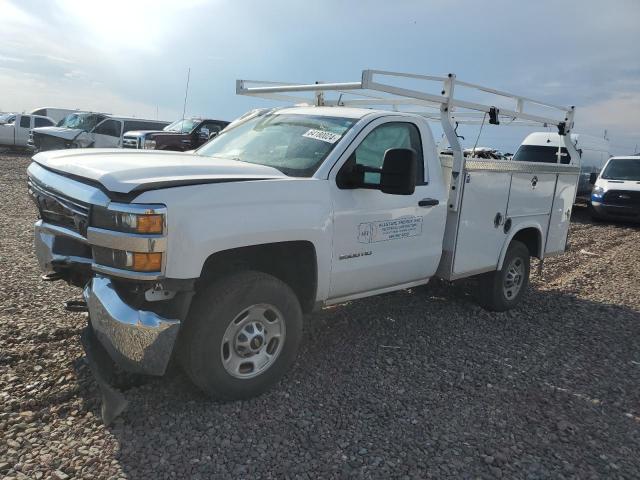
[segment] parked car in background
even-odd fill
[[[608,218],[631,221],[640,221],[640,156],[628,156],[624,157],[611,157],[599,175],[592,174],[590,179],[593,186],[590,205],[592,217],[596,220]]]
[[[30,130],[36,127],[45,127],[55,125],[54,120],[46,116],[12,113],[0,115],[0,146],[18,147],[25,148],[28,143]]]
[[[123,148],[180,151],[187,151],[197,148],[209,140],[212,136],[216,135],[230,123],[226,121],[202,118],[188,118],[176,121],[162,129],[130,131],[125,132],[123,142]]]
[[[31,111],[32,115],[46,116],[54,120],[56,124],[62,120],[67,116],[73,113],[80,113],[83,111],[76,109],[70,109],[47,107],[43,107]]]
[[[597,137],[581,134],[572,134],[571,139],[581,157],[581,170],[576,197],[588,202],[592,187],[589,176],[593,173],[598,174],[610,157],[610,146],[608,140]],[[537,132],[527,136],[513,157],[514,161],[556,163],[569,164],[569,156],[561,138],[557,133]]]
[[[130,130],[164,128],[169,122],[122,117],[93,112],[81,112],[68,115],[56,126],[33,129],[29,146],[37,151],[41,151],[74,148],[122,148],[123,134]]]

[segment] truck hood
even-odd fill
[[[605,179],[599,178],[596,183],[596,186],[602,187],[606,190],[619,190],[636,191],[640,191],[640,181],[630,180],[625,180]]]
[[[160,130],[140,130],[136,131],[129,131],[125,132],[124,136],[127,137],[140,137],[153,133],[165,133],[164,131]]]
[[[72,129],[68,128],[51,126],[52,127],[42,127],[34,128],[33,131],[35,133],[61,138],[68,140],[71,140],[77,137],[84,130],[78,129]]]
[[[134,151],[118,149],[77,149],[41,152],[33,157],[34,162],[47,169],[82,180],[100,184],[110,192],[127,194],[156,189],[198,184],[288,178],[276,168],[242,162],[187,153],[149,150]]]

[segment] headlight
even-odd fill
[[[165,215],[150,209],[142,209],[137,213],[134,206],[130,211],[122,211],[101,207],[94,207],[91,216],[91,226],[99,228],[127,233],[148,234],[163,234],[165,223]]]
[[[603,187],[599,186],[594,186],[592,190],[592,195],[596,196],[600,196],[604,193],[605,189]]]
[[[143,148],[146,149],[154,149],[156,148],[156,144],[155,140],[145,140],[143,144]]]

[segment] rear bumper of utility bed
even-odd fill
[[[155,313],[131,308],[120,296],[109,278],[98,276],[92,278],[83,293],[88,307],[91,326],[100,342],[115,362],[126,371],[154,375],[164,375],[174,347],[180,326],[180,320],[164,318]]]

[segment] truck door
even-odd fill
[[[31,122],[33,117],[26,115],[23,115],[16,117],[15,130],[15,145],[18,146],[26,147],[28,141],[30,129],[32,128]]]
[[[123,121],[112,119],[105,119],[95,127],[92,133],[94,143],[92,147],[99,148],[117,148],[121,147]]]
[[[557,180],[555,192],[545,247],[545,254],[550,255],[564,252],[565,250],[570,222],[572,205],[576,194],[576,180],[575,175],[569,174],[559,174]]]
[[[440,172],[429,172],[425,167],[424,155],[435,155],[434,141],[424,142],[420,140],[431,134],[426,126],[421,127],[403,117],[384,117],[369,124],[346,151],[329,178],[334,210],[334,225],[332,255],[332,268],[329,297],[333,299],[414,283],[422,283],[435,273],[441,256],[446,207]],[[415,192],[411,195],[393,195],[370,189],[340,189],[336,181],[346,161],[372,167],[381,167],[385,151],[391,148],[412,148],[417,152],[419,172]],[[379,173],[366,173],[366,183],[379,183]],[[430,183],[430,175],[435,180]]]
[[[5,145],[10,146],[14,145],[15,126],[14,122],[10,122],[12,123],[0,124],[0,145]]]

